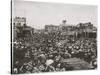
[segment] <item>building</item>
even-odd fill
[[[97,28],[93,26],[94,25],[90,23],[92,22],[87,22],[89,23],[79,23],[77,26],[77,37],[82,37],[95,38],[97,37]]]
[[[26,25],[26,18],[24,17],[15,17],[13,21],[15,26],[21,26]]]
[[[15,39],[18,38],[28,37],[33,36],[34,30],[34,28],[27,26],[26,22],[26,18],[24,17],[15,17],[13,21],[13,35]]]
[[[52,25],[45,25],[45,31],[48,32],[55,32],[59,31],[59,26],[54,25],[50,24]]]

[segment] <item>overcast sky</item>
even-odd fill
[[[97,26],[97,8],[96,6],[86,5],[79,5],[67,4],[51,3],[37,2],[19,1],[15,1],[13,7],[14,7],[13,10],[13,19],[16,16],[22,17],[26,17],[27,21],[27,23],[28,25],[38,29],[43,28],[44,28],[44,25],[47,24],[53,24],[57,25],[61,24],[62,20],[65,19],[66,19],[68,24],[73,24],[75,25],[81,22],[83,23],[87,22],[91,22],[95,25],[93,26]]]

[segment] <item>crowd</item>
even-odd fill
[[[14,40],[13,45],[13,67],[12,72],[15,73],[33,73],[46,72],[61,71],[76,70],[81,69],[79,70],[89,69],[93,69],[97,68],[97,59],[96,61],[97,55],[97,45],[96,38],[72,38],[68,37],[64,38],[59,33],[55,33],[41,34],[36,33],[35,35],[34,33],[34,37],[24,38],[18,38]],[[80,64],[79,68],[75,68],[75,66],[71,66],[67,61],[67,59],[72,59],[73,57],[76,61],[76,59],[80,59],[82,61],[86,61],[84,62],[88,63],[86,67],[85,65],[85,68],[81,67],[81,65]],[[64,62],[65,61],[67,62]]]

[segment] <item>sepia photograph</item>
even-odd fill
[[[97,22],[97,6],[95,5],[88,5],[60,3],[46,2],[42,2],[18,0],[12,0],[11,5],[11,53],[11,74],[25,74],[51,72],[58,72],[86,70],[96,70],[98,66],[97,65],[97,27],[98,29]]]

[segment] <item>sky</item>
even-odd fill
[[[35,28],[38,29],[44,28],[45,25],[49,25],[51,24],[58,25],[62,23],[62,20],[66,19],[67,20],[67,24],[71,24],[76,25],[79,23],[83,23],[90,22],[95,26],[97,26],[97,6],[91,5],[80,5],[70,4],[50,3],[43,2],[25,1],[19,1],[15,0],[13,3],[13,7],[12,11],[13,19],[15,16],[22,17],[26,17],[27,21],[27,25]]]

